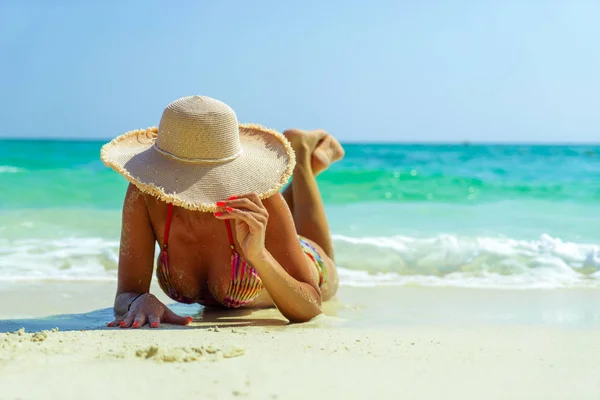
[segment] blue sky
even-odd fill
[[[164,106],[178,97],[197,93],[218,98],[232,106],[241,122],[256,122],[280,130],[292,127],[326,129],[344,141],[596,142],[600,141],[600,1],[398,1],[176,1],[107,1],[103,2],[0,0],[0,137],[110,138],[128,130],[157,125]]]

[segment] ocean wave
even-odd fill
[[[119,242],[95,238],[67,238],[58,240],[29,239],[25,240],[0,240],[0,281],[41,281],[45,280],[74,281],[98,281],[115,280],[117,267]]]
[[[543,233],[538,240],[520,240],[498,237],[472,237],[441,234],[433,237],[419,238],[405,236],[358,238],[335,235],[336,260],[340,266],[340,282],[353,286],[372,285],[406,285],[495,288],[547,288],[570,287],[600,287],[600,249],[599,245],[566,242]]]
[[[15,173],[22,172],[25,171],[21,168],[16,167],[8,165],[0,165],[0,173]]]
[[[475,237],[439,234],[435,236],[422,238],[403,236],[381,237],[352,237],[340,235],[333,235],[341,285],[360,286],[394,285],[399,286],[505,288],[514,289],[576,287],[600,287],[600,245],[566,242],[545,234],[534,240],[522,240],[500,237]],[[118,241],[95,238],[68,238],[57,240],[30,239],[24,240],[0,239],[0,281],[115,281],[117,276]]]

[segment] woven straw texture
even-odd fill
[[[114,169],[142,191],[186,209],[210,212],[216,211],[216,202],[232,196],[255,192],[262,198],[266,198],[278,192],[289,180],[295,164],[294,153],[287,139],[276,131],[252,124],[239,124],[233,110],[223,102],[204,96],[190,96],[176,100],[165,108],[158,128],[130,131],[116,138],[101,148],[101,159],[106,165]]]

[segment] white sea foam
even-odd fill
[[[0,173],[14,173],[23,172],[23,169],[8,165],[0,165]]]
[[[118,242],[105,240],[97,238],[68,238],[57,240],[42,240],[36,239],[16,240],[12,241],[5,239],[0,240],[0,281],[47,280],[103,281],[116,279],[116,269],[118,257]]]
[[[600,249],[599,245],[568,242],[545,235],[531,241],[497,237],[475,237],[448,235],[439,235],[427,238],[419,238],[403,236],[385,237],[353,237],[334,235],[334,240],[341,284],[350,286],[403,285],[442,287],[517,288],[600,287]],[[0,282],[49,280],[96,281],[116,280],[119,241],[96,238],[67,238],[58,240],[29,239],[23,240],[0,239]]]
[[[343,285],[403,285],[512,288],[600,287],[600,249],[599,245],[565,242],[545,234],[537,240],[530,241],[507,238],[475,237],[461,237],[453,235],[440,235],[428,238],[418,238],[402,236],[374,238],[355,238],[338,235],[334,236],[336,248],[336,259],[340,266],[340,280]]]

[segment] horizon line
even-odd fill
[[[599,146],[600,142],[588,142],[584,141],[578,142],[560,141],[538,142],[517,141],[513,142],[509,141],[483,141],[463,140],[441,141],[405,141],[399,140],[397,141],[384,139],[379,141],[357,140],[340,140],[341,144],[356,145],[447,145],[461,145],[465,146],[476,145],[514,145],[537,146]],[[53,137],[46,137],[42,138],[38,137],[4,137],[0,136],[0,140],[5,141],[30,141],[85,142],[110,142],[113,138],[93,138]]]

